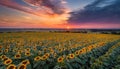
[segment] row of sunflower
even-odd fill
[[[4,35],[0,36],[1,40],[0,38],[0,69],[60,69],[58,68],[67,69],[78,69],[82,68],[84,69],[88,68],[92,68],[91,66],[95,63],[95,59],[97,59],[101,56],[105,54],[108,50],[109,48],[114,47],[114,43],[115,45],[118,41],[119,43],[119,38],[120,36],[116,35],[95,34],[88,34],[72,33],[66,34],[68,33],[40,33],[36,32],[38,33],[20,33],[22,34],[14,33],[16,34],[10,33],[8,34],[4,33]]]
[[[110,68],[115,69],[119,69],[120,68],[119,63],[120,65],[120,42],[117,43],[110,48],[109,49],[105,54],[94,60],[96,61],[90,66],[93,68],[97,68],[102,69],[100,68],[105,69],[105,68],[112,69]]]

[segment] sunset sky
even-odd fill
[[[0,28],[69,28],[67,27],[72,28],[101,28],[99,29],[108,28],[112,28],[117,29],[115,28],[120,28],[120,0],[0,0]]]

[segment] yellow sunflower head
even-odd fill
[[[80,49],[79,54],[82,54],[83,51],[81,50]]]
[[[60,57],[56,60],[60,63],[61,62],[63,62],[64,58],[63,57]]]
[[[41,55],[41,51],[38,51],[38,55]]]
[[[18,50],[17,54],[18,52],[19,54],[23,52],[22,50]]]
[[[16,69],[16,65],[12,64],[11,64],[5,69]]]
[[[38,56],[34,58],[34,61],[38,61],[42,59],[40,58],[42,57]]]
[[[76,51],[75,54],[77,57],[79,55],[79,51]]]
[[[16,59],[20,59],[21,58],[21,54],[16,54],[15,57]]]
[[[72,59],[76,56],[73,54],[69,54],[69,58]]]
[[[20,63],[26,65],[30,64],[29,60],[24,60]]]
[[[9,59],[10,58],[6,57],[1,60],[5,61]]]
[[[33,50],[37,50],[36,46],[35,48],[34,46]]]
[[[66,56],[66,60],[69,60],[69,56]]]
[[[47,50],[47,48],[42,49],[44,50],[45,53]]]
[[[43,55],[42,58],[42,60],[46,60],[48,57],[49,56]]]
[[[0,46],[0,50],[2,47],[3,46]]]
[[[48,53],[46,53],[45,56],[49,57],[51,55]]]
[[[30,56],[31,55],[30,52],[25,52],[26,57],[27,56]]]
[[[2,60],[8,56],[5,55],[1,55],[0,57]]]
[[[3,62],[5,63],[3,64],[8,65],[12,63],[12,59],[8,59]]]
[[[4,51],[0,50],[0,54],[1,53]]]
[[[22,64],[21,63],[18,67],[18,69],[26,69],[26,65]]]
[[[57,49],[60,51],[58,52],[62,52],[62,48]]]
[[[5,49],[4,51],[6,54],[9,50],[10,49]]]
[[[25,51],[30,51],[30,48],[26,48],[28,49],[25,49]]]

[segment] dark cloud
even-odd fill
[[[93,3],[86,6],[85,6],[83,10],[82,10],[71,12],[71,16],[68,21],[71,23],[120,23],[120,0],[97,0],[93,2]]]

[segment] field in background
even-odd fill
[[[108,34],[89,33],[65,33],[43,32],[8,32],[4,33],[0,33],[0,69],[22,69],[26,68],[24,69],[120,69],[120,35]]]

